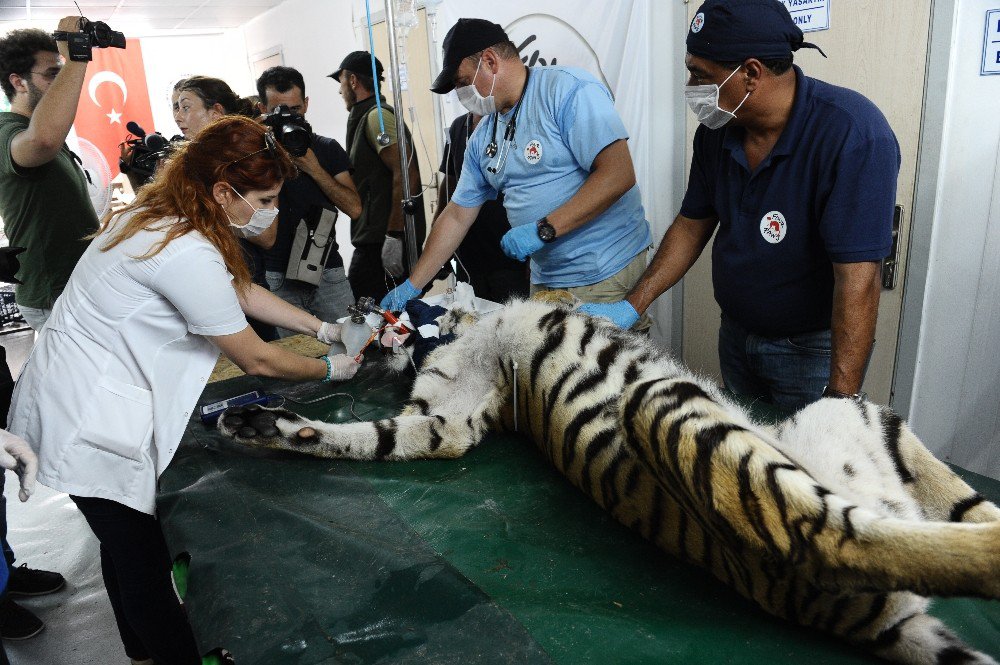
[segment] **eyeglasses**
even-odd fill
[[[40,71],[30,70],[29,73],[36,74],[40,76],[44,79],[51,82],[56,78],[61,70],[56,70]]]
[[[272,132],[269,130],[264,133],[264,139],[265,147],[247,154],[237,159],[227,163],[223,168],[225,169],[234,164],[241,161],[263,152],[267,152],[269,157],[276,158],[278,154],[276,140]]]

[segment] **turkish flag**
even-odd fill
[[[89,63],[74,124],[77,136],[93,144],[105,158],[113,178],[120,172],[118,162],[120,154],[119,146],[129,133],[125,126],[127,122],[134,121],[147,131],[153,132],[153,122],[140,43],[139,39],[126,39],[126,49],[108,48],[93,48],[93,60]]]

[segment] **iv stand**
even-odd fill
[[[396,130],[402,171],[403,197],[402,205],[405,219],[405,232],[408,268],[411,272],[417,261],[418,255],[414,213],[415,207],[418,203],[411,198],[411,184],[409,178],[409,166],[410,142],[405,130],[405,124],[400,114],[402,106],[402,89],[399,71],[396,32],[394,0],[385,0],[385,8],[387,31],[389,40],[391,81],[396,114]]]

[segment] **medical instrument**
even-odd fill
[[[200,418],[205,426],[214,426],[223,411],[229,408],[239,406],[246,406],[252,404],[266,405],[273,399],[285,399],[279,395],[264,393],[260,391],[252,391],[228,399],[215,402],[199,407]]]
[[[499,112],[494,114],[491,141],[486,145],[485,154],[491,159],[496,158],[496,165],[488,166],[486,170],[495,175],[503,170],[516,132],[516,124],[519,111],[523,103],[530,74],[530,68],[526,68],[524,86],[520,97],[515,107],[510,121],[505,128],[502,145],[498,146],[497,141],[497,126],[499,122]]]

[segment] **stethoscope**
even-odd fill
[[[487,145],[485,151],[486,156],[491,159],[497,158],[495,164],[487,167],[487,171],[495,175],[504,169],[516,131],[516,123],[518,114],[525,97],[530,68],[525,67],[525,80],[521,95],[515,107],[510,121],[507,125],[504,133],[502,145],[498,146],[497,139],[497,128],[499,120],[499,112],[494,113],[491,140]]]

